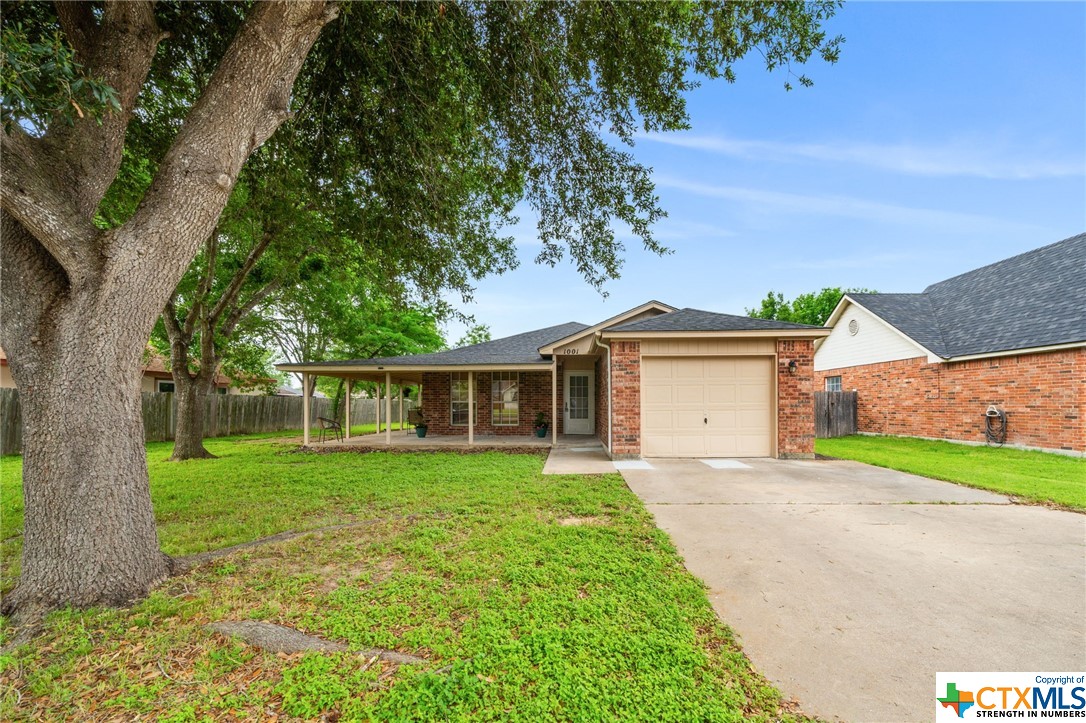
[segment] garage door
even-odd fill
[[[648,457],[747,457],[772,456],[773,403],[772,383],[773,365],[771,357],[643,357],[642,365],[642,455]]]

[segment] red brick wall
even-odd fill
[[[777,438],[778,456],[784,458],[808,458],[814,455],[814,399],[813,342],[809,340],[778,340],[777,345],[777,395],[778,399]],[[795,360],[798,368],[794,375],[789,372],[789,362]]]
[[[1086,349],[1071,350],[948,363],[927,363],[925,357],[817,372],[818,389],[823,389],[826,376],[842,376],[842,390],[858,390],[858,425],[861,432],[985,442],[983,414],[991,403],[1008,412],[1008,444],[1086,452]]]
[[[542,411],[549,422],[551,416],[552,398],[551,375],[550,370],[537,372],[519,372],[519,420],[516,426],[496,426],[492,424],[491,391],[491,376],[489,372],[475,373],[476,397],[477,401],[475,435],[532,435],[536,412]],[[439,435],[468,435],[468,426],[451,426],[451,377],[450,373],[428,372],[423,374],[423,408],[428,424],[428,434]]]
[[[641,365],[640,360],[640,341],[616,341],[611,344],[612,418],[612,457],[640,456],[640,439],[641,421],[640,398]]]

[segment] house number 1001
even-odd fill
[[[563,351],[564,355],[575,355],[579,354],[579,350],[577,349],[568,349],[568,348]]]

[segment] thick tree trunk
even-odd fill
[[[17,611],[25,620],[59,606],[117,605],[144,596],[153,585],[168,575],[171,561],[160,551],[149,492],[139,389],[143,329],[127,323],[117,315],[105,314],[95,299],[74,298],[54,317],[55,325],[11,357],[11,371],[20,390],[24,424],[23,444],[25,517],[22,574],[17,588],[3,600],[3,612]]]
[[[125,129],[160,39],[150,2],[106,2],[99,16],[77,2],[64,6],[60,17],[83,63],[117,91],[123,110],[98,123],[91,119],[53,123],[42,138],[33,138],[17,124],[0,135],[5,164],[0,180],[0,299],[0,339],[21,397],[24,426],[23,490],[25,505],[23,564],[20,582],[0,608],[24,620],[55,607],[119,604],[142,596],[170,571],[170,559],[159,550],[149,490],[139,396],[139,363],[154,322],[201,243],[214,228],[246,159],[287,117],[293,81],[321,28],[335,17],[337,9],[322,2],[256,3],[184,122],[137,209],[122,227],[102,232],[93,223],[94,213],[120,165]]]
[[[174,373],[175,399],[177,407],[177,420],[175,432],[175,445],[170,461],[216,458],[203,445],[204,433],[204,410],[214,384],[213,378],[205,380],[202,373],[196,380],[186,374],[181,375]]]

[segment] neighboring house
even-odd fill
[[[679,310],[653,300],[598,324],[569,323],[443,352],[377,359],[279,364],[279,370],[418,387],[430,435],[496,435],[531,435],[537,413],[542,412],[550,424],[554,442],[558,434],[597,436],[613,458],[650,457],[811,457],[813,453],[813,341],[831,333],[825,328],[687,309]]]
[[[149,357],[142,369],[141,386],[141,392],[173,393],[175,388],[172,375],[168,368],[168,363],[166,359],[156,353],[149,351]],[[215,385],[217,394],[239,394],[243,393],[236,387],[232,387],[230,379],[220,373],[216,375]]]
[[[815,369],[820,390],[858,390],[858,423],[860,432],[985,442],[985,413],[991,404],[1007,413],[1007,443],[1011,445],[1086,453],[1086,233],[931,285],[920,294],[847,294],[826,323],[834,332],[816,344]]]
[[[273,396],[298,397],[302,396],[301,390],[285,386],[279,386]],[[327,395],[319,391],[315,391],[313,395],[316,398],[327,398]]]
[[[156,354],[152,354],[143,367],[141,375],[141,392],[151,392],[172,393],[174,388],[171,374],[168,370],[165,359]],[[3,349],[0,349],[0,388],[16,388],[15,384],[8,367],[8,361]],[[219,373],[216,378],[216,391],[220,394],[242,394],[251,392],[243,392],[236,387],[231,386],[231,379]],[[259,395],[264,392],[254,392]]]

